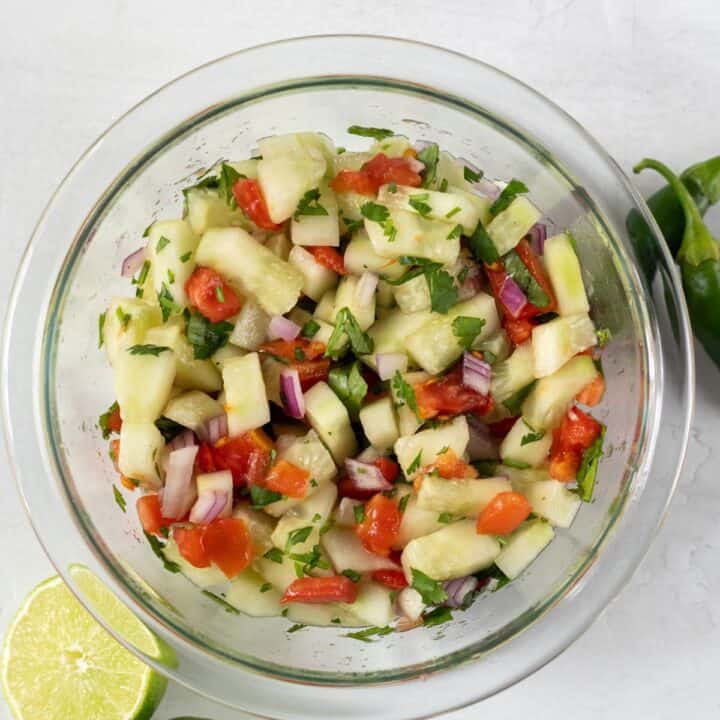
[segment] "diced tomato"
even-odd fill
[[[283,225],[274,223],[270,217],[266,202],[258,181],[254,179],[239,178],[232,188],[232,192],[239,207],[258,228],[270,231],[278,231]]]
[[[207,267],[198,266],[186,282],[185,289],[191,305],[197,308],[201,314],[214,323],[222,321],[236,314],[241,306],[240,300],[234,291],[215,270]]]
[[[572,449],[560,449],[550,456],[549,469],[549,473],[552,478],[561,482],[574,482],[579,468],[582,461],[582,453]]]
[[[550,452],[550,462],[549,471],[552,478],[563,482],[573,482],[582,461],[582,455],[593,443],[601,433],[602,427],[599,422],[576,407],[572,407],[565,415],[560,426],[553,431],[553,441]]]
[[[387,457],[382,456],[375,460],[373,464],[380,469],[383,476],[388,482],[393,483],[395,482],[399,474],[399,465]]]
[[[136,506],[139,519],[144,531],[150,534],[159,534],[161,527],[169,527],[175,520],[163,517],[161,513],[161,507],[159,495],[155,494],[148,494],[137,498]]]
[[[449,448],[436,456],[432,463],[423,467],[419,476],[420,478],[432,472],[436,472],[442,477],[447,479],[466,478],[476,478],[478,474],[477,470],[472,466],[460,459],[452,448]]]
[[[531,338],[534,325],[528,320],[523,318],[517,319],[506,317],[503,321],[503,326],[511,342],[516,346],[525,342]]]
[[[402,589],[408,585],[404,572],[400,570],[386,569],[381,569],[373,572],[372,575],[373,580],[383,585],[392,589]]]
[[[359,194],[371,196],[376,194],[380,186],[394,182],[399,185],[418,187],[422,184],[422,178],[419,173],[412,169],[410,158],[406,157],[394,158],[389,158],[383,153],[378,153],[357,171],[349,170],[343,170],[331,182],[332,189],[336,192],[342,193],[353,192]]]
[[[178,547],[180,554],[193,566],[199,568],[209,567],[210,560],[202,542],[204,531],[204,527],[173,527],[173,537]]]
[[[535,280],[551,301],[546,306],[536,308],[540,313],[544,313],[554,311],[557,305],[552,285],[541,261],[527,240],[523,238],[514,249]]]
[[[589,407],[593,407],[601,401],[605,391],[605,382],[604,377],[600,374],[576,395],[575,400],[581,404]]]
[[[122,420],[119,407],[116,403],[115,406],[110,414],[107,416],[106,421],[107,428],[110,432],[115,433],[120,433],[122,426]]]
[[[378,492],[365,506],[365,518],[363,522],[355,526],[355,531],[367,550],[380,555],[387,556],[396,540],[399,532],[401,515],[395,502]]]
[[[199,446],[195,462],[196,473],[209,473],[217,471],[213,455],[213,449],[208,443],[201,443]]]
[[[223,518],[217,518],[208,525],[204,527],[202,535],[202,546],[209,560],[215,563],[228,578],[233,578],[248,566],[253,559],[254,551],[250,534],[244,521],[239,518],[227,517]]]
[[[375,495],[376,491],[358,487],[355,481],[350,476],[346,475],[339,479],[338,484],[338,496],[341,498],[346,497],[357,500],[363,501],[367,501]]]
[[[497,439],[504,439],[517,421],[517,416],[513,417],[505,418],[496,422],[488,424],[488,426],[491,436]]]
[[[319,359],[317,360],[311,360],[299,363],[291,363],[291,367],[295,368],[298,372],[301,388],[305,392],[317,383],[328,378],[330,366],[330,359]]]
[[[476,391],[462,384],[462,366],[459,362],[452,370],[445,375],[432,378],[427,381],[413,386],[419,412],[422,418],[427,419],[438,416],[443,417],[450,417],[463,413],[471,412],[478,415],[485,415],[493,409],[493,401],[490,395],[482,395]]]
[[[278,339],[264,343],[259,347],[259,352],[282,358],[292,363],[298,363],[310,360],[316,360],[324,355],[326,348],[325,344],[304,338],[299,337],[291,341],[287,340]]]
[[[109,451],[110,457],[116,470],[116,471],[120,472],[119,467],[120,443],[120,439],[115,439],[110,442],[110,447]]]
[[[357,599],[358,591],[357,584],[345,576],[340,575],[325,577],[305,577],[296,579],[289,585],[280,601],[282,605],[293,602],[299,602],[315,604],[320,604],[334,602],[352,603]]]
[[[295,498],[303,498],[307,493],[310,477],[310,473],[306,470],[295,465],[285,460],[279,460],[271,469],[264,481],[264,486],[268,489],[280,493],[285,496]]]
[[[499,493],[495,496],[479,515],[476,526],[478,534],[506,535],[514,531],[528,517],[532,510],[530,503],[521,493],[509,491]]]
[[[262,430],[254,430],[240,436],[229,438],[221,438],[215,445],[212,451],[213,462],[217,470],[231,470],[234,486],[240,486],[261,484],[267,472],[272,448],[272,442]]]
[[[344,259],[338,250],[333,247],[327,246],[307,246],[306,249],[311,252],[315,259],[318,263],[340,275],[347,275],[348,273],[344,264]]]
[[[121,474],[120,477],[120,482],[122,486],[128,490],[133,491],[137,489],[137,484],[125,476]]]

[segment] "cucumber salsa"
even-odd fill
[[[524,182],[492,183],[476,168],[428,143],[416,146],[388,130],[353,126],[348,132],[375,142],[362,151],[344,151],[322,134],[305,132],[262,139],[257,157],[218,165],[185,190],[182,219],[155,220],[144,232],[144,246],[122,262],[135,296],[114,298],[99,320],[100,340],[114,373],[114,402],[99,418],[120,478],[112,493],[123,512],[134,504],[147,539],[169,572],[181,572],[204,591],[198,598],[230,613],[286,617],[293,632],[307,625],[370,627],[348,635],[369,643],[394,630],[444,623],[483,592],[496,590],[519,576],[592,497],[605,428],[586,409],[601,402],[605,384],[598,359],[609,333],[593,324],[574,241],[567,231],[550,236]]]

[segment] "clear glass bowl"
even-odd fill
[[[144,657],[127,638],[117,638],[167,675],[215,699],[260,715],[280,718],[359,717],[420,718],[479,700],[525,677],[567,647],[589,625],[627,581],[649,546],[672,494],[684,456],[692,407],[693,359],[687,315],[673,262],[660,243],[652,288],[641,278],[624,223],[629,210],[637,209],[658,232],[641,198],[612,160],[576,122],[535,91],[487,65],[446,50],[395,39],[356,36],[292,39],[246,50],[194,70],[156,92],[115,123],[76,164],[50,202],[30,242],[14,288],[4,346],[4,415],[14,470],[36,532],[54,564],[80,598],[112,632],[112,618],[102,617],[74,584],[68,570],[74,562],[86,564],[173,649],[162,658]],[[484,596],[451,624],[387,636],[368,644],[345,637],[343,630],[309,628],[288,636],[286,620],[228,615],[181,576],[165,572],[140,533],[132,507],[124,516],[113,501],[111,484],[117,480],[95,420],[112,399],[111,373],[97,345],[97,317],[112,296],[128,294],[129,284],[119,276],[120,259],[140,245],[143,230],[152,219],[181,214],[181,187],[218,159],[248,157],[262,135],[317,129],[352,149],[366,143],[345,133],[350,124],[388,127],[415,140],[430,140],[482,167],[489,178],[521,177],[554,228],[573,228],[598,326],[610,326],[614,338],[602,359],[609,389],[598,413],[609,429],[594,502],[584,505],[571,529],[563,531],[526,574],[502,591]],[[401,705],[391,682],[402,680],[423,692],[403,693]]]

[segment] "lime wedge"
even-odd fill
[[[150,718],[163,696],[167,682],[165,678],[136,658],[107,633],[81,605],[59,577],[53,577],[38,585],[28,596],[11,625],[6,636],[0,661],[3,691],[16,720],[144,720]],[[74,565],[71,570],[73,577],[95,608],[113,627],[133,644],[153,657],[162,658],[166,651],[160,641],[86,568]]]

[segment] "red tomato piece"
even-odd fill
[[[553,433],[553,441],[550,452],[550,474],[554,479],[565,482],[573,482],[581,462],[583,454],[593,443],[601,433],[602,427],[599,422],[576,407],[572,407],[565,415],[560,426]]]
[[[383,456],[374,461],[374,465],[379,468],[383,476],[388,482],[393,483],[395,482],[399,474],[400,469],[398,464],[388,458]]]
[[[531,506],[527,499],[520,493],[510,491],[498,493],[478,516],[477,523],[477,530],[478,534],[506,535],[514,531],[528,517],[532,510]]]
[[[285,496],[295,498],[301,498],[305,497],[309,485],[310,475],[308,471],[293,464],[285,460],[279,460],[271,469],[264,481],[264,486],[268,489],[280,493]]]
[[[119,462],[120,446],[120,439],[115,439],[110,442],[109,454],[112,461],[116,470],[116,471],[120,472],[118,462]]]
[[[340,275],[347,275],[348,273],[344,264],[344,259],[338,250],[333,247],[325,246],[307,246],[306,249],[311,252],[315,259],[318,263]]]
[[[163,517],[161,513],[161,508],[159,495],[155,494],[148,494],[138,498],[136,505],[138,516],[142,527],[144,531],[150,534],[158,534],[162,527],[170,527],[175,520]]]
[[[538,313],[544,313],[554,311],[557,306],[556,300],[551,282],[541,261],[527,240],[523,238],[514,249],[537,283],[547,295],[550,300],[548,304],[542,307],[537,307]]]
[[[497,439],[503,439],[511,430],[518,418],[517,415],[513,417],[505,418],[496,422],[488,424],[488,426],[491,436]]]
[[[108,430],[112,433],[120,433],[122,426],[122,420],[119,406],[115,405],[114,409],[107,417],[106,422]]]
[[[358,590],[357,585],[344,575],[324,577],[305,577],[294,580],[287,588],[280,602],[284,604],[295,602],[318,604],[336,602],[353,603],[357,598]]]
[[[326,348],[325,344],[320,342],[300,337],[290,341],[279,339],[267,342],[260,346],[259,351],[271,355],[282,358],[292,363],[299,363],[320,358],[324,355]]]
[[[453,450],[450,448],[444,452],[436,456],[433,462],[422,469],[420,477],[436,470],[441,477],[448,479],[461,478],[475,478],[479,475],[476,469],[459,458]]]
[[[276,231],[282,228],[282,224],[275,224],[270,217],[266,202],[259,184],[257,180],[253,179],[239,178],[233,186],[232,191],[238,206],[258,228],[270,231]]]
[[[396,540],[399,532],[401,517],[398,506],[389,498],[379,493],[372,497],[365,507],[365,518],[363,522],[355,526],[355,531],[367,550],[380,555],[387,556]]]
[[[376,491],[362,488],[358,488],[354,480],[350,476],[344,475],[338,482],[338,495],[340,498],[347,497],[357,500],[363,501],[367,501],[375,495]]]
[[[213,449],[208,443],[201,443],[199,446],[195,462],[196,473],[209,473],[217,471],[213,455]]]
[[[549,474],[554,479],[563,482],[574,482],[578,470],[582,461],[582,453],[572,449],[560,449],[551,455],[549,465]]]
[[[216,271],[210,268],[199,266],[193,272],[185,284],[185,289],[191,305],[197,308],[201,314],[214,323],[222,321],[236,314],[241,306],[238,296]]]
[[[576,395],[575,400],[581,404],[589,407],[593,407],[601,401],[605,391],[605,381],[603,375],[599,375]]]
[[[371,160],[364,164],[361,170],[376,184],[376,191],[382,185],[394,182],[399,185],[418,187],[422,184],[422,176],[412,169],[410,159],[405,157],[395,158],[389,158],[383,153],[378,153]]]
[[[175,527],[173,530],[173,537],[178,547],[180,553],[193,567],[204,568],[210,566],[210,560],[204,547],[202,540],[204,531],[204,527]]]
[[[318,382],[326,380],[329,374],[330,364],[330,359],[320,359],[307,361],[300,363],[291,363],[291,367],[295,368],[298,372],[301,387],[304,393]]]
[[[523,318],[517,319],[506,317],[503,322],[503,326],[511,342],[516,346],[525,342],[531,338],[534,325],[528,320]]]
[[[470,412],[479,415],[485,415],[493,409],[493,401],[490,395],[482,395],[474,390],[462,385],[462,367],[459,362],[452,370],[445,375],[432,378],[425,382],[413,386],[419,412],[422,418],[427,419],[439,416],[444,418]]]
[[[237,437],[229,438],[221,438],[215,445],[212,451],[213,462],[217,470],[231,470],[234,486],[261,484],[267,472],[272,448],[272,441],[260,430],[255,430]]]
[[[133,491],[137,489],[137,484],[125,476],[121,474],[120,477],[120,482],[124,488],[130,491]]]
[[[341,170],[335,177],[329,186],[337,193],[354,193],[369,196],[374,196],[377,191],[375,184],[362,170],[358,171],[350,170]]]
[[[392,589],[401,589],[408,586],[408,584],[404,572],[400,570],[386,569],[381,569],[373,572],[372,575],[373,580],[383,585]]]
[[[204,528],[202,535],[202,546],[209,560],[215,563],[228,578],[233,578],[248,566],[253,559],[254,551],[250,534],[244,521],[239,518],[226,517],[228,518],[217,518]]]

